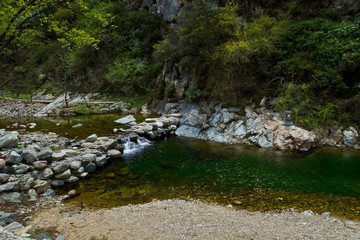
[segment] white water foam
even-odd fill
[[[124,150],[123,154],[126,155],[130,155],[135,153],[151,145],[151,141],[143,137],[138,137],[138,139],[136,143],[131,141],[129,137],[128,137],[123,140],[124,142],[123,147],[124,145]]]

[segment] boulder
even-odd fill
[[[69,168],[68,170],[67,170],[64,172],[60,173],[56,175],[55,176],[56,179],[64,180],[70,177],[71,176],[71,172]]]
[[[56,174],[66,171],[70,167],[68,163],[64,162],[61,162],[54,167],[53,168],[54,173]]]
[[[136,120],[132,115],[128,115],[128,116],[121,118],[117,120],[115,120],[116,123],[124,125],[130,125],[132,123],[136,122]]]
[[[97,135],[95,134],[91,134],[93,135],[88,136],[85,141],[88,142],[95,142],[93,141],[97,140]]]
[[[130,141],[135,142],[136,143],[138,139],[139,135],[138,137],[138,134],[137,134],[133,132],[129,134],[129,137]]]
[[[41,150],[41,151],[37,153],[37,157],[39,160],[43,160],[45,159],[47,160],[52,157],[52,155],[53,151],[48,147],[45,148]]]
[[[52,178],[54,176],[54,172],[53,171],[51,168],[46,168],[39,174],[39,178],[43,180],[46,180]]]
[[[62,180],[51,180],[50,184],[52,188],[53,187],[60,187],[64,185],[66,183]]]
[[[22,198],[20,193],[16,192],[12,192],[10,193],[5,193],[1,194],[1,197],[4,202],[11,203],[20,203],[22,202]]]
[[[22,174],[30,170],[30,167],[28,165],[24,164],[17,164],[19,165],[14,165],[12,166],[13,170],[16,174]]]
[[[17,136],[19,135],[17,134],[19,133],[15,134],[10,133],[5,135],[1,137],[0,138],[0,149],[5,148],[14,147],[18,144],[19,140]]]
[[[95,171],[96,170],[96,166],[95,163],[91,162],[87,163],[84,164],[84,169],[85,171],[90,173]]]
[[[0,173],[0,184],[3,184],[8,182],[10,176],[8,174]]]
[[[6,163],[12,164],[16,164],[21,162],[22,158],[22,156],[18,153],[16,151],[12,151],[6,158],[6,160],[5,158]]]
[[[35,169],[40,170],[42,170],[46,168],[47,166],[47,161],[35,161],[33,164],[35,168]]]
[[[36,180],[35,180],[33,188],[35,189],[38,194],[45,192],[49,187],[49,185],[47,181],[38,179]]]
[[[60,161],[64,159],[66,155],[66,153],[62,151],[60,152],[53,152],[52,155],[52,160],[55,161]]]
[[[107,162],[107,158],[104,154],[104,156],[96,157],[96,158],[95,162],[96,166],[100,167],[106,164]]]
[[[314,133],[294,126],[290,127],[286,127],[282,125],[280,125],[273,133],[273,144],[277,149],[282,150],[287,150],[308,151],[315,143],[316,137]]]
[[[107,156],[110,158],[119,158],[121,156],[121,152],[117,150],[113,149],[112,149],[107,152]]]
[[[200,133],[200,129],[195,127],[193,127],[186,125],[182,125],[176,130],[175,134],[178,136],[187,137],[197,138],[198,137]]]
[[[31,164],[35,161],[37,160],[37,156],[35,151],[31,150],[24,150],[22,153],[22,155],[24,159],[27,164]]]
[[[0,185],[0,192],[11,191],[13,190],[18,183],[16,182],[10,182]]]
[[[85,154],[81,156],[82,161],[83,163],[94,162],[96,159],[96,155],[91,153],[87,154]]]
[[[82,162],[80,161],[73,161],[72,163],[71,161],[70,167],[71,169],[76,170],[80,168],[82,164]]]

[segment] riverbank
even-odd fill
[[[94,236],[100,239],[104,236],[109,240],[122,239],[249,239],[360,239],[360,223],[343,220],[332,217],[323,216],[307,212],[302,213],[287,211],[281,213],[271,212],[260,212],[236,211],[229,206],[227,207],[195,201],[173,200],[164,201],[155,201],[147,204],[123,206],[118,208],[97,210],[88,210],[79,212],[80,208],[70,208],[64,205],[42,210],[35,215],[30,222],[44,229],[49,228],[54,228],[69,240],[89,239]]]

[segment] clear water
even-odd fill
[[[76,205],[81,201],[89,207],[109,207],[146,202],[156,199],[181,198],[193,198],[223,204],[232,204],[240,209],[261,210],[285,209],[292,208],[299,210],[312,210],[319,213],[329,211],[337,215],[352,219],[360,219],[360,151],[329,149],[322,149],[306,154],[289,154],[267,149],[237,145],[226,145],[175,137],[163,141],[157,142],[136,155],[125,156],[120,160],[100,170],[89,179],[78,183],[65,190],[76,187],[80,195],[70,201]]]

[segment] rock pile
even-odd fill
[[[88,174],[94,172],[96,168],[100,167],[106,164],[109,159],[115,159],[121,156],[123,148],[116,138],[102,137],[97,137],[95,134],[82,141],[71,143],[68,139],[60,137],[53,133],[46,134],[38,133],[30,133],[21,135],[17,132],[7,132],[4,130],[0,130],[0,165],[0,202],[21,202],[23,197],[19,192],[26,192],[26,196],[31,200],[36,201],[39,194],[46,195],[54,195],[52,188],[60,187],[67,183],[72,183],[88,176]]]
[[[3,102],[5,101],[0,101],[0,116],[13,118],[24,117],[33,116],[42,109],[45,105],[42,103],[38,103],[32,102],[34,103],[15,101],[9,101]]]

